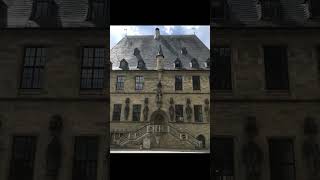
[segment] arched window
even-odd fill
[[[206,61],[206,68],[210,68],[210,59],[209,57]]]
[[[138,56],[140,54],[140,50],[137,48],[135,48],[134,51],[134,56]]]
[[[201,148],[206,148],[206,146],[205,137],[201,134],[197,136],[197,140],[201,142]]]
[[[197,60],[194,58],[191,60],[191,68],[199,68],[199,64]]]
[[[123,58],[120,62],[120,64],[119,68],[121,68],[123,70],[128,70],[129,69],[127,61],[124,59]]]
[[[182,67],[182,63],[180,59],[178,58],[177,58],[174,63],[175,68],[177,69],[181,69]]]

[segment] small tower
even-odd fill
[[[164,68],[164,56],[162,50],[161,45],[159,45],[159,50],[156,56],[157,65],[156,69],[159,70],[163,70]]]

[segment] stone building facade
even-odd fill
[[[117,44],[111,49],[110,58],[112,65],[112,69],[110,77],[110,115],[111,123],[110,127],[111,135],[111,148],[116,149],[151,149],[172,150],[181,149],[192,150],[197,149],[208,150],[210,146],[210,133],[209,129],[210,117],[210,107],[209,98],[210,94],[209,81],[209,49],[194,35],[160,35],[160,30],[157,28],[154,35],[138,36],[126,36]]]
[[[211,40],[212,78],[213,98],[211,130],[212,179],[229,179],[246,180],[250,179],[271,180],[290,180],[319,179],[320,166],[319,135],[318,131],[320,115],[319,101],[320,93],[320,48],[319,1],[280,0],[270,1],[256,1],[246,0],[240,1],[232,0],[228,1],[218,0],[213,0],[211,6]]]
[[[108,127],[108,100],[107,95],[109,91],[107,58],[108,56],[107,1],[89,1],[59,0],[52,1],[12,0],[1,0],[0,27],[0,130],[0,179],[50,180],[91,179],[101,180],[109,179],[108,164],[108,138],[109,134]],[[100,72],[97,76],[87,75],[86,71]],[[92,62],[98,63],[99,70],[90,66]]]

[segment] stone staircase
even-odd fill
[[[190,144],[196,148],[200,149],[202,146],[202,142],[196,139],[190,132],[182,130],[177,128],[172,125],[157,125],[151,124],[149,123],[138,129],[136,131],[130,132],[122,136],[117,142],[118,145],[123,146],[131,142],[137,142],[143,138],[148,135],[155,134],[159,135],[159,134],[163,133],[167,133],[171,135],[175,138],[177,139],[181,142],[188,143]]]

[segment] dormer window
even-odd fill
[[[181,54],[183,55],[187,55],[188,53],[186,48],[184,46],[181,50]]]
[[[88,0],[89,2],[87,18],[87,20],[90,20],[96,22],[103,23],[107,23],[105,22],[107,15],[107,4],[106,0]]]
[[[205,63],[207,65],[204,67],[209,68],[210,68],[210,58],[208,58]]]
[[[190,65],[191,63],[191,68],[199,68],[199,64],[197,60],[194,58],[192,59]]]
[[[140,69],[146,69],[146,67],[145,62],[141,59],[137,61],[139,62],[138,63],[137,68]]]
[[[227,18],[228,13],[227,13],[228,11],[227,6],[228,8],[227,0],[216,0],[212,1],[212,6],[211,4],[212,11],[211,9],[212,15],[211,13],[213,20],[223,20]]]
[[[140,50],[137,48],[135,48],[134,51],[134,56],[136,56],[140,55]]]
[[[33,20],[37,20],[42,19],[47,20],[55,15],[55,7],[54,0],[34,0],[33,2],[33,6],[32,13],[30,19]]]
[[[311,16],[309,17],[314,18],[320,18],[320,1],[318,0],[309,0],[309,8]]]
[[[181,69],[182,67],[182,63],[180,59],[178,58],[177,58],[174,63],[175,68],[177,69]]]
[[[262,8],[262,19],[267,20],[273,20],[280,19],[281,17],[281,7],[280,0],[264,0],[261,2]]]
[[[129,70],[129,67],[127,61],[124,59],[123,58],[120,62],[120,64],[119,68],[123,70]]]

